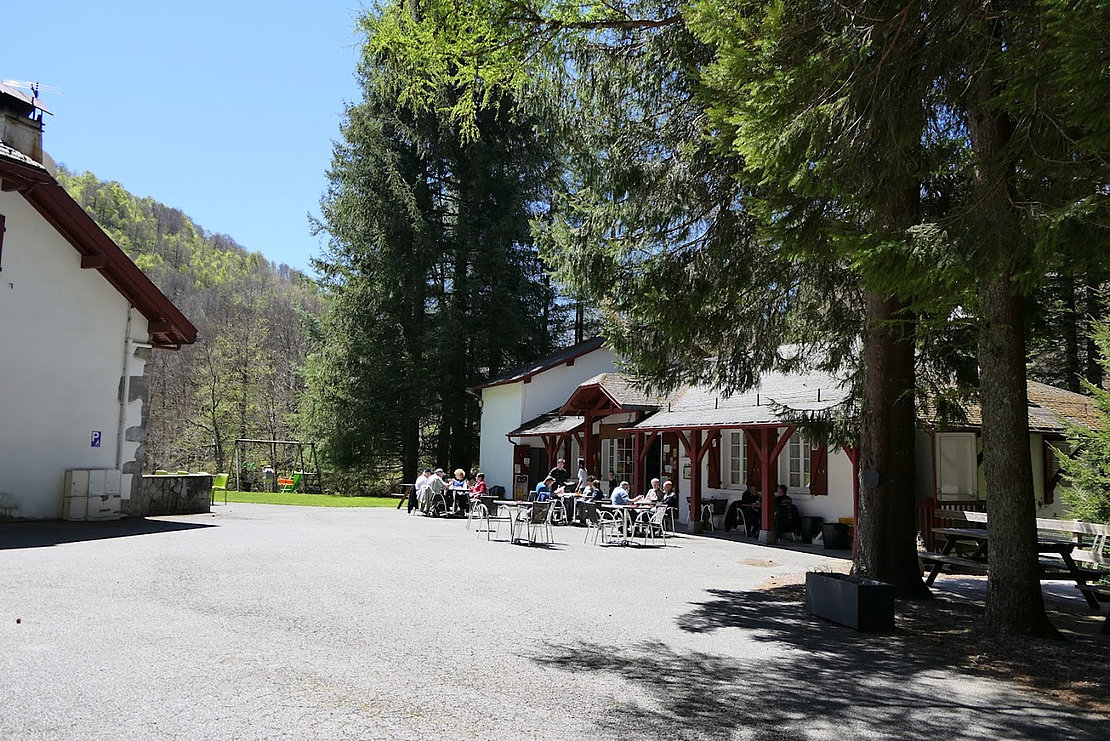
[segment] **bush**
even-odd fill
[[[388,496],[397,490],[396,483],[396,478],[356,471],[323,471],[322,476],[324,493],[340,496]]]

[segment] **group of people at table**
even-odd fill
[[[585,516],[578,506],[579,502],[607,503],[614,505],[664,506],[677,510],[679,498],[672,481],[652,478],[647,492],[632,498],[630,482],[619,480],[609,471],[608,493],[602,491],[602,481],[586,472],[584,459],[579,459],[577,477],[571,477],[565,459],[559,459],[556,465],[528,496],[529,501],[546,501],[562,497],[569,520],[580,520]],[[463,469],[456,469],[452,478],[448,480],[443,469],[425,468],[415,482],[414,494],[409,503],[409,512],[417,507],[425,514],[439,514],[438,506],[445,507],[446,513],[465,514],[472,503],[490,494],[483,473],[477,473],[473,483],[469,482]],[[757,535],[761,525],[761,495],[756,484],[750,482],[740,499],[731,503],[726,512],[724,526],[726,530],[742,525],[749,536]],[[786,485],[779,484],[774,493],[774,526],[777,536],[789,532],[801,534],[801,515],[788,495]]]

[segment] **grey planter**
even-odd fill
[[[806,605],[808,613],[861,631],[887,630],[894,628],[894,609],[895,603],[893,587],[887,583],[836,573],[810,572],[806,574]]]

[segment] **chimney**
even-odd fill
[[[45,163],[42,143],[43,113],[49,113],[38,98],[25,93],[8,84],[0,83],[0,141],[41,164]]]

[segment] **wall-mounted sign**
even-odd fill
[[[688,462],[683,464],[682,469],[682,477],[685,479],[691,479],[691,464]]]
[[[96,448],[101,447],[102,432],[98,430],[93,430],[91,433],[91,447]]]

